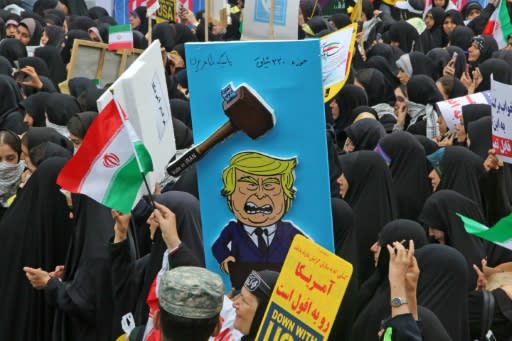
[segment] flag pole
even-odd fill
[[[152,193],[143,170],[142,165],[139,158],[137,153],[133,145],[133,143],[131,143],[134,153],[138,168],[144,182],[148,194],[144,196],[143,197],[147,198],[149,202],[148,203],[152,206],[153,210],[156,210],[156,207]],[[126,120],[123,115],[124,112],[117,101],[116,100],[114,94],[114,89],[110,88],[109,91],[110,91],[112,95],[112,99],[114,102],[118,113],[124,126],[126,127],[125,122]]]

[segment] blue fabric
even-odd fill
[[[288,222],[281,221],[277,223],[276,233],[268,249],[266,259],[251,239],[240,222],[231,221],[221,232],[219,236],[212,246],[212,252],[219,264],[229,256],[233,256],[237,262],[281,264],[283,263],[294,236],[297,234],[302,234],[298,229]],[[227,248],[229,243],[231,243],[231,250]]]
[[[130,0],[114,0],[114,9],[113,14],[114,18],[120,26],[122,24],[126,24],[130,23],[129,20],[128,1]]]

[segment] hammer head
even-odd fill
[[[236,90],[236,95],[229,102],[225,101],[223,103],[223,109],[225,113],[229,118],[233,126],[241,130],[246,134],[253,139],[255,139],[264,134],[274,126],[275,122],[273,111],[271,107],[263,100],[255,90],[244,84],[241,84]]]

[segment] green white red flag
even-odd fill
[[[508,38],[511,33],[512,35],[512,25],[510,17],[508,12],[506,0],[501,0],[499,6],[495,10],[491,16],[483,32],[484,35],[492,35],[497,42],[500,49],[506,47],[508,43]]]
[[[468,233],[491,242],[499,245],[508,249],[512,250],[512,214],[505,217],[498,221],[494,226],[490,228],[476,221],[457,213],[458,217],[463,221],[465,229]]]
[[[131,29],[131,24],[125,24],[123,25],[114,25],[109,27],[109,40],[108,49],[111,50],[126,49],[133,48],[133,35]]]
[[[115,100],[111,100],[91,125],[78,151],[64,167],[57,178],[57,182],[62,188],[71,192],[84,194],[106,206],[124,213],[129,213],[134,205],[144,180],[143,176],[153,170],[151,156],[137,135],[124,113],[119,111]]]

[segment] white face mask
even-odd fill
[[[21,176],[25,168],[25,164],[23,160],[18,163],[14,164],[6,162],[0,162],[0,202],[3,204],[9,198],[16,193],[17,187],[21,179]]]

